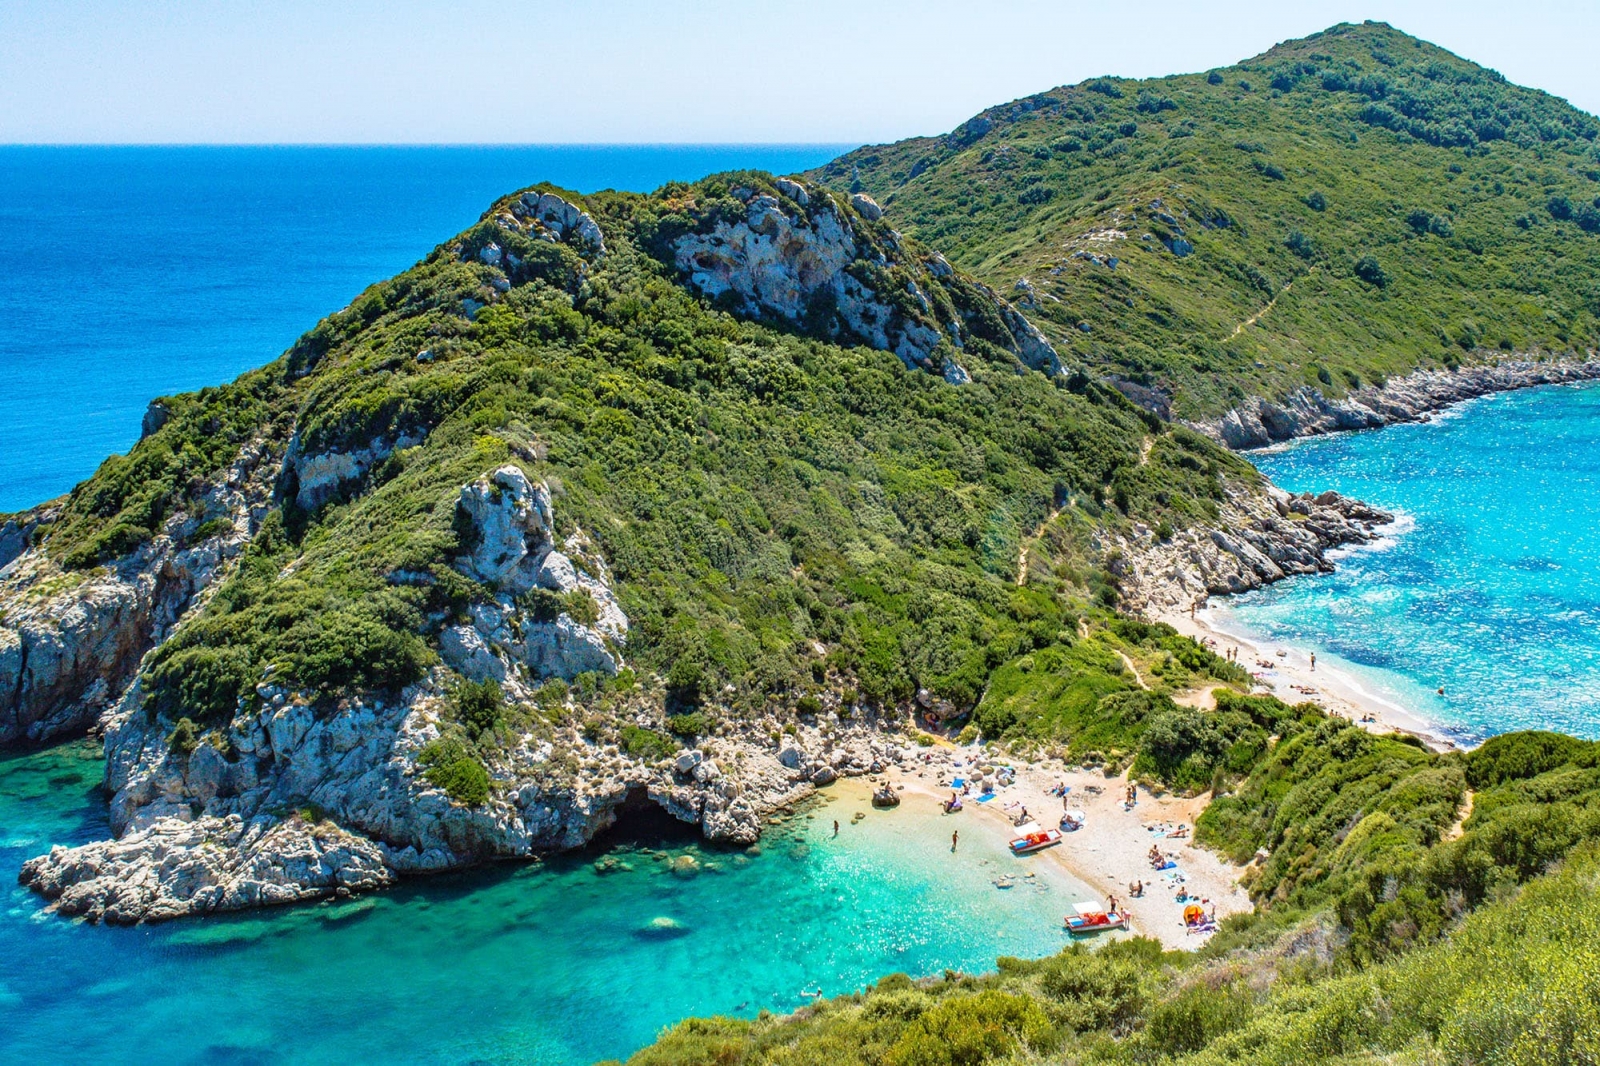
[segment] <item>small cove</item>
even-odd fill
[[[1262,640],[1309,650],[1378,697],[1406,708],[1458,743],[1475,743],[1492,734],[1519,729],[1551,729],[1594,738],[1600,731],[1600,385],[1543,387],[1484,397],[1456,407],[1430,422],[1305,440],[1251,457],[1264,474],[1289,492],[1335,490],[1396,512],[1403,519],[1379,545],[1341,553],[1334,574],[1295,578],[1219,602],[1214,614],[1221,627]]]
[[[833,994],[863,987],[885,974],[992,970],[996,955],[1042,956],[1065,946],[1060,917],[1085,890],[1051,863],[1011,859],[998,829],[908,802],[893,812],[872,811],[855,783],[839,786],[770,830],[755,853],[704,847],[668,818],[646,817],[607,835],[604,849],[416,881],[368,898],[135,928],[98,928],[38,914],[40,901],[13,883],[18,864],[54,843],[77,843],[106,833],[95,746],[81,742],[0,760],[0,862],[7,883],[0,916],[0,1049],[7,1061],[62,1061],[202,1063],[336,1063],[361,1058],[388,1063],[578,1064],[627,1055],[674,1021],[691,1014],[786,1012],[803,1005],[807,988]],[[989,883],[1001,871],[1037,871],[1007,892]],[[960,861],[948,854],[951,828],[962,829]]]

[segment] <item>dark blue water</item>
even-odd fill
[[[1458,407],[1436,422],[1313,439],[1253,458],[1264,473],[1289,491],[1334,489],[1401,513],[1403,531],[1376,550],[1360,549],[1342,558],[1334,575],[1297,578],[1227,601],[1220,620],[1275,641],[1317,650],[1320,660],[1345,667],[1366,689],[1419,713],[1443,731],[1467,742],[1514,729],[1552,729],[1588,737],[1600,736],[1600,385],[1538,388],[1483,398]]]
[[[402,271],[469,224],[500,194],[546,179],[582,192],[611,188],[646,192],[669,180],[691,180],[718,170],[752,167],[787,173],[819,165],[848,146],[776,146],[336,148],[0,148],[0,455],[0,512],[17,510],[60,494],[135,441],[146,402],[158,395],[219,383],[275,358],[320,317],[345,305],[368,284]]]

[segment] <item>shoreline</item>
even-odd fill
[[[1248,452],[1309,437],[1430,420],[1436,414],[1465,401],[1488,395],[1550,385],[1575,384],[1600,380],[1600,357],[1590,350],[1582,354],[1540,356],[1536,353],[1445,369],[1417,368],[1380,386],[1365,385],[1338,399],[1328,399],[1318,387],[1304,386],[1275,401],[1256,396],[1212,419],[1182,423],[1237,452]]]
[[[1209,940],[1209,934],[1192,934],[1183,926],[1183,907],[1199,899],[1214,905],[1217,919],[1252,910],[1252,903],[1238,882],[1245,868],[1233,865],[1216,852],[1193,844],[1194,821],[1210,800],[1209,793],[1189,797],[1154,795],[1140,788],[1136,804],[1129,810],[1122,802],[1127,776],[1108,777],[1097,771],[1025,761],[975,747],[957,747],[944,742],[929,748],[913,748],[901,763],[872,778],[843,779],[819,791],[869,802],[874,780],[890,780],[903,802],[890,816],[910,806],[932,812],[949,796],[948,782],[977,763],[1012,766],[1016,782],[996,789],[994,800],[979,804],[975,790],[965,797],[962,811],[934,816],[953,832],[977,832],[1004,842],[1015,836],[1012,816],[1025,807],[1039,824],[1054,829],[1065,806],[1082,810],[1087,816],[1083,829],[1063,834],[1062,843],[1028,857],[1017,858],[1016,877],[1025,878],[1034,862],[1052,863],[1101,902],[1113,894],[1131,917],[1129,931],[1081,938],[1089,946],[1110,936],[1142,935],[1156,938],[1169,950],[1196,950]],[[1146,856],[1154,844],[1177,863],[1176,871],[1153,871]],[[1048,794],[1055,783],[1066,783],[1070,790],[1064,800]],[[1129,884],[1139,879],[1145,885],[1143,896],[1130,899]],[[1181,825],[1187,832],[1179,838],[1165,835]],[[1062,919],[1075,900],[1064,900]],[[1182,901],[1177,898],[1179,888],[1192,895]]]
[[[1291,705],[1310,701],[1375,733],[1397,732],[1416,737],[1437,753],[1459,748],[1437,724],[1406,707],[1372,693],[1346,671],[1327,665],[1327,651],[1320,669],[1312,666],[1310,659],[1315,650],[1229,630],[1217,619],[1209,602],[1192,617],[1183,612],[1164,612],[1156,618],[1203,644],[1212,641],[1219,654],[1229,647],[1239,648],[1238,660],[1254,677],[1253,691],[1264,690]]]

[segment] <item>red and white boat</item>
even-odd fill
[[[1009,842],[1010,851],[1016,855],[1024,855],[1044,849],[1059,843],[1063,837],[1058,829],[1045,829],[1035,822],[1029,822],[1017,828],[1018,836]]]
[[[1068,932],[1074,935],[1088,934],[1117,929],[1127,928],[1129,916],[1126,911],[1110,911],[1098,902],[1085,901],[1075,905],[1075,914],[1066,916],[1065,922]]]

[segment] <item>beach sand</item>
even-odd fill
[[[1088,891],[1076,898],[1063,897],[1062,921],[1077,898],[1105,901],[1113,894],[1131,915],[1131,933],[1157,938],[1169,949],[1196,949],[1208,938],[1186,931],[1181,914],[1188,903],[1214,904],[1217,918],[1250,910],[1249,897],[1236,882],[1243,871],[1207,849],[1194,847],[1190,836],[1172,837],[1166,834],[1183,826],[1192,834],[1194,820],[1210,797],[1153,797],[1141,789],[1133,809],[1124,809],[1125,777],[1108,778],[1101,773],[1041,765],[984,753],[980,748],[940,744],[928,749],[911,748],[902,763],[873,779],[843,779],[823,791],[867,804],[875,780],[889,779],[903,800],[893,815],[937,819],[937,830],[946,847],[950,831],[962,834],[954,857],[963,861],[981,861],[1016,835],[1012,820],[1025,806],[1031,818],[1046,828],[1057,827],[1064,807],[1083,810],[1087,816],[1083,829],[1063,834],[1062,844],[1012,861],[1018,878],[1056,866]],[[958,776],[968,777],[977,762],[1015,768],[1015,784],[998,789],[993,800],[979,804],[975,790],[963,798],[963,810],[945,816],[939,805],[950,796],[949,781]],[[1154,844],[1176,862],[1176,870],[1154,872],[1147,856]],[[1058,781],[1070,787],[1065,801],[1048,793]],[[1131,899],[1128,885],[1143,880],[1144,896]],[[1178,899],[1180,888],[1197,899]]]
[[[1282,643],[1251,639],[1221,628],[1209,610],[1201,609],[1192,620],[1187,613],[1169,613],[1158,618],[1188,636],[1205,643],[1220,655],[1231,647],[1239,648],[1238,661],[1256,677],[1258,691],[1264,690],[1291,704],[1311,701],[1376,733],[1400,732],[1416,736],[1436,751],[1452,750],[1455,745],[1436,731],[1428,722],[1394,703],[1378,697],[1361,686],[1356,679],[1328,665],[1325,659],[1312,668],[1309,650]]]

